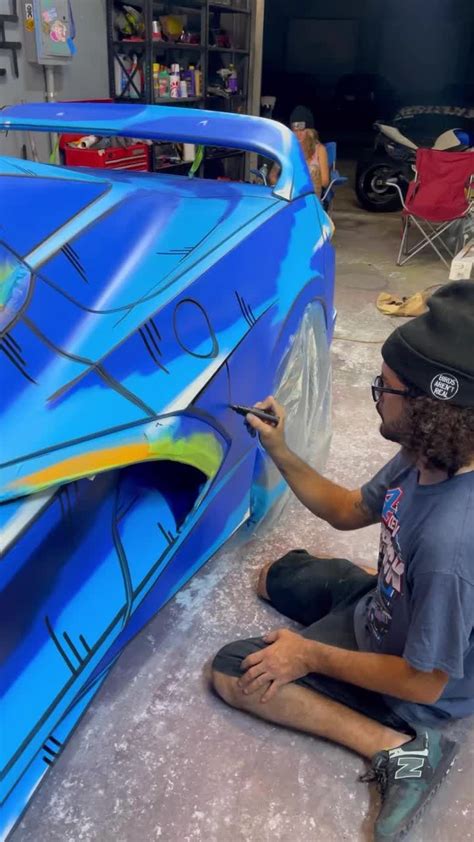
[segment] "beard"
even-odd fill
[[[396,421],[388,422],[384,419],[379,409],[377,410],[382,420],[379,429],[380,434],[387,440],[401,445],[403,448],[410,444],[410,423],[406,413],[399,417]]]
[[[389,441],[396,443],[403,444],[402,432],[400,429],[400,425],[391,425],[386,423],[382,421],[379,428],[379,431],[383,438]]]

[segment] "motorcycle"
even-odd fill
[[[376,122],[373,127],[377,132],[374,149],[357,163],[355,183],[355,191],[360,204],[367,210],[374,212],[398,211],[401,207],[399,192],[386,181],[395,178],[404,195],[413,177],[417,148],[424,147],[447,151],[461,151],[471,149],[474,144],[474,108],[465,108],[446,106],[412,106],[401,109],[395,116],[391,124]]]

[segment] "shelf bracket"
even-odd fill
[[[19,18],[17,12],[17,0],[10,0],[11,4],[11,13],[5,14],[0,14],[0,50],[8,50],[11,52],[11,56],[13,68],[13,74],[17,79],[19,76],[19,70],[17,53],[22,47],[21,42],[7,40],[5,29],[5,23],[19,23]],[[0,71],[0,75],[5,76],[7,71],[4,69]]]

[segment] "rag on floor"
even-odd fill
[[[379,294],[376,304],[378,310],[384,314],[389,315],[408,317],[421,315],[428,310],[426,302],[432,293],[432,289],[418,292],[409,297],[400,297],[384,292]]]

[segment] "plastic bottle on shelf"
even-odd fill
[[[153,63],[153,101],[156,102],[160,97],[160,65],[157,63]]]
[[[238,77],[237,72],[233,64],[230,64],[229,67],[230,74],[229,74],[227,82],[227,88],[230,93],[234,94],[238,93]]]
[[[170,77],[167,67],[163,67],[159,74],[159,98],[170,98]]]
[[[171,64],[170,83],[170,94],[171,98],[175,99],[179,98],[180,94],[180,64]]]
[[[179,86],[179,94],[180,98],[188,98],[188,87],[187,83],[185,79],[181,79]]]

